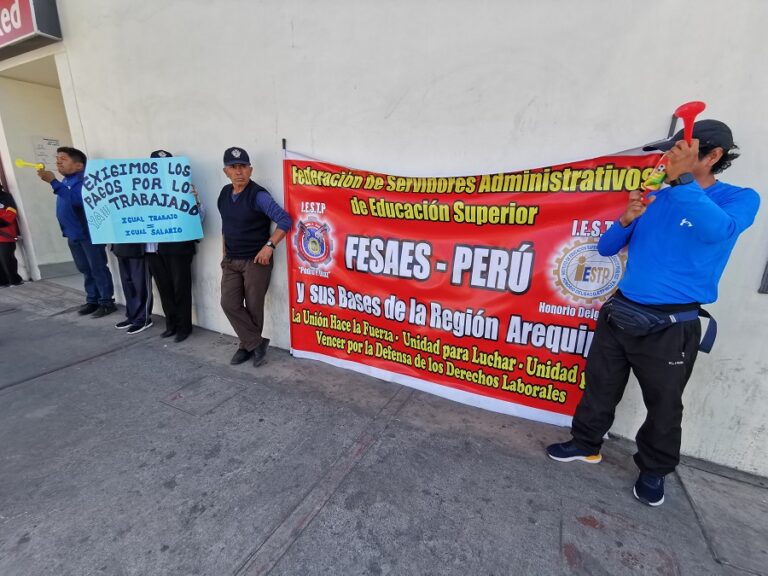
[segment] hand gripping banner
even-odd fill
[[[285,205],[295,222],[287,240],[290,293],[291,350],[294,356],[319,360],[483,408],[560,425],[568,425],[584,388],[584,369],[600,305],[613,293],[624,271],[626,255],[600,256],[596,241],[623,213],[629,191],[639,190],[661,156],[631,151],[606,157],[543,168],[504,173],[453,177],[403,177],[357,170],[293,155],[284,160]]]

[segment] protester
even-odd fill
[[[174,336],[174,342],[183,342],[192,331],[192,290],[191,266],[193,257],[196,252],[196,240],[175,242],[147,243],[145,248],[150,270],[157,286],[166,320],[165,330],[161,335],[162,339]],[[191,189],[200,212],[201,221],[205,216],[205,211],[200,202],[197,189],[193,185]],[[161,158],[172,157],[171,153],[164,150],[157,150],[151,153],[151,158]]]
[[[126,330],[127,334],[132,335],[140,333],[154,325],[151,317],[153,307],[152,280],[145,255],[145,245],[141,243],[120,243],[112,245],[112,251],[117,257],[121,282],[125,298],[126,312],[126,319],[115,323],[115,329]]]
[[[664,479],[679,463],[683,407],[682,394],[694,366],[700,344],[701,326],[698,317],[700,305],[716,301],[719,280],[739,235],[753,223],[760,202],[756,191],[727,184],[714,178],[738,157],[730,128],[716,119],[696,122],[690,146],[682,138],[682,130],[671,139],[654,145],[667,153],[666,170],[670,186],[656,192],[644,204],[641,191],[631,192],[625,212],[599,240],[598,249],[603,256],[613,255],[628,244],[627,269],[616,294],[602,307],[586,366],[586,389],[573,417],[571,441],[547,447],[550,458],[565,462],[578,460],[599,463],[603,438],[613,424],[615,409],[624,392],[631,368],[638,379],[648,416],[636,435],[637,451],[634,458],[640,472],[632,492],[638,500],[655,507],[664,503]]]
[[[240,340],[240,346],[231,359],[231,364],[240,364],[253,357],[253,366],[259,366],[264,362],[269,339],[263,337],[264,300],[269,286],[273,264],[273,254],[276,247],[285,236],[291,225],[290,216],[275,203],[269,192],[250,179],[253,171],[247,151],[233,146],[224,152],[224,172],[231,182],[222,188],[218,201],[218,208],[222,218],[223,240],[223,251],[221,293],[221,306]],[[271,222],[276,222],[277,228],[270,234]]]
[[[12,196],[0,184],[0,287],[16,286],[22,284],[23,280],[18,273],[18,265],[15,255],[16,242],[19,234],[16,205]]]
[[[62,181],[57,180],[52,172],[44,169],[38,170],[38,177],[50,184],[56,197],[56,215],[63,234],[67,239],[77,269],[83,274],[86,297],[86,304],[79,308],[78,313],[82,315],[91,314],[93,318],[99,318],[117,311],[113,297],[114,288],[111,274],[107,265],[106,245],[92,244],[85,216],[82,197],[83,180],[87,157],[81,150],[69,147],[59,147],[57,151],[57,169],[64,177]]]

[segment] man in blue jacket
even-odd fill
[[[679,463],[683,407],[682,395],[700,348],[701,326],[697,316],[701,304],[715,302],[719,280],[739,235],[752,224],[759,206],[759,196],[754,190],[730,185],[715,178],[739,156],[728,125],[712,119],[695,123],[691,145],[685,142],[681,130],[672,139],[653,145],[666,153],[667,181],[671,183],[644,202],[642,191],[631,192],[625,212],[600,239],[597,250],[604,256],[613,255],[628,245],[627,269],[616,294],[602,307],[586,367],[586,389],[572,420],[572,440],[547,447],[550,458],[565,462],[579,460],[595,464],[601,461],[600,449],[604,435],[609,431],[632,368],[638,380],[648,414],[636,437],[637,449],[634,459],[640,473],[632,491],[639,501],[655,507],[664,502],[664,479]],[[637,322],[638,315],[645,320],[652,319],[652,329],[643,321]],[[671,314],[681,321],[669,322]]]
[[[95,245],[91,242],[83,205],[82,195],[83,175],[87,159],[86,155],[80,150],[69,147],[59,147],[57,151],[57,169],[64,177],[62,181],[57,180],[52,171],[39,170],[38,175],[44,181],[50,183],[56,198],[56,215],[64,237],[66,237],[77,269],[83,274],[86,294],[86,303],[77,312],[82,315],[91,314],[93,318],[99,318],[116,311],[113,296],[114,289],[111,274],[107,265],[106,245]]]

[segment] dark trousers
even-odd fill
[[[15,255],[16,242],[0,242],[0,286],[12,284],[18,284],[22,283],[22,279],[18,272],[18,264]]]
[[[156,253],[148,253],[146,255],[151,273],[157,286],[166,320],[166,329],[174,331],[178,334],[187,334],[191,332],[192,328],[191,264],[193,255],[163,255]]]
[[[262,335],[264,315],[264,301],[270,282],[273,265],[272,260],[267,266],[256,263],[251,259],[247,260],[236,260],[225,257],[222,262],[221,305],[224,312],[240,340],[240,348],[250,351],[255,349],[262,343]]]
[[[699,320],[674,324],[659,332],[639,337],[630,336],[611,326],[602,313],[598,320],[596,332],[586,363],[586,389],[574,415],[571,432],[576,445],[593,453],[599,452],[603,437],[614,421],[615,409],[623,395],[631,368],[638,380],[647,412],[646,419],[636,435],[637,453],[633,456],[640,471],[663,476],[673,471],[679,462],[683,408],[682,395],[696,360],[701,333],[701,326]]]
[[[111,274],[108,267],[105,245],[94,245],[88,240],[68,240],[69,247],[78,271],[83,274],[87,303],[103,305],[113,303],[114,288]]]
[[[119,270],[121,282],[126,302],[126,318],[133,326],[144,326],[150,321],[153,307],[153,299],[151,283],[151,277],[145,257],[131,258],[118,257]]]

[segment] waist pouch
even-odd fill
[[[710,352],[715,341],[717,330],[717,324],[714,318],[705,310],[701,308],[676,312],[666,312],[638,304],[613,295],[603,306],[599,314],[606,314],[606,321],[617,329],[631,336],[637,337],[659,332],[676,323],[693,321],[702,316],[710,319],[705,334],[699,345],[699,350],[706,353]]]

